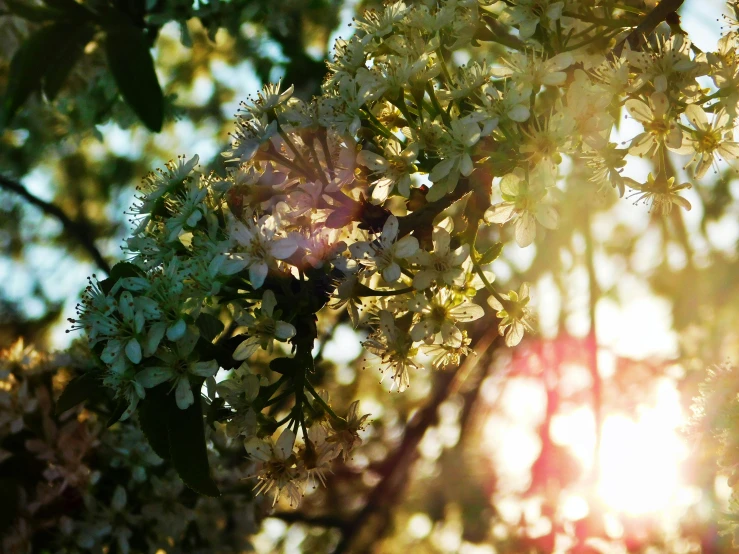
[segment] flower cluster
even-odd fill
[[[346,308],[355,326],[368,325],[371,333],[363,344],[398,390],[408,388],[412,372],[425,362],[438,369],[457,364],[471,349],[466,325],[485,315],[475,297],[485,295],[500,321],[497,329],[513,347],[533,328],[527,284],[507,293],[497,292],[489,265],[511,237],[521,248],[531,245],[543,229],[559,226],[558,201],[565,158],[586,168],[595,187],[609,182],[622,196],[627,185],[656,212],[667,215],[675,205],[691,209],[672,170],[671,155],[686,155],[697,179],[721,158],[732,161],[739,153],[733,134],[739,98],[735,93],[739,66],[730,52],[739,40],[734,31],[723,38],[718,54],[695,53],[686,37],[661,27],[639,48],[620,43],[612,24],[636,25],[616,4],[594,13],[587,2],[560,2],[448,0],[433,6],[397,2],[359,18],[352,38],[338,41],[321,96],[308,103],[293,96],[293,89],[270,84],[240,107],[230,149],[223,153],[228,169],[224,177],[196,173],[197,158],[179,160],[145,179],[133,210],[135,231],[127,243],[129,261],[116,267],[109,279],[90,285],[74,325],[85,330],[104,367],[101,378],[125,405],[124,419],[162,393],[183,412],[199,409],[202,384],[207,383],[232,436],[242,436],[251,459],[260,461],[258,491],[285,491],[295,505],[303,483],[316,477],[321,483],[332,459],[356,446],[362,421],[354,403],[346,418],[339,417],[310,384],[317,316],[324,308]],[[609,140],[622,108],[644,128],[623,148]],[[642,184],[621,174],[629,155],[653,159],[655,170]],[[282,419],[268,418],[262,410],[291,398]],[[486,55],[485,40],[504,44],[501,54]],[[216,383],[217,372],[238,368],[226,382]],[[699,77],[711,77],[716,92],[703,89]]]
[[[20,341],[0,354],[0,471],[2,475],[3,520],[0,532],[0,551],[9,553],[39,551],[80,553],[114,550],[123,554],[178,549],[194,552],[241,552],[249,548],[248,537],[256,531],[255,510],[259,508],[253,501],[234,495],[217,499],[199,497],[195,501],[178,476],[152,449],[133,418],[104,429],[104,405],[92,401],[86,409],[74,408],[59,411],[59,393],[64,382],[78,372],[91,370],[89,352],[77,343],[69,354],[45,354],[26,346]],[[217,478],[223,486],[237,486],[243,477],[239,467],[221,468]],[[240,452],[215,432],[212,437],[219,446],[208,453],[218,462],[219,452],[227,456]]]

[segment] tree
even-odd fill
[[[727,193],[713,204],[702,197],[720,188],[704,178],[739,155],[733,136],[738,99],[735,94],[737,22],[732,19],[715,52],[703,53],[689,40],[677,14],[681,1],[665,0],[650,9],[638,3],[521,2],[445,2],[435,6],[390,4],[355,19],[353,37],[338,40],[319,97],[300,99],[291,85],[269,84],[241,107],[221,171],[200,172],[198,156],[180,157],[146,176],[129,211],[134,227],[125,243],[125,257],[102,279],[92,278],[72,325],[86,335],[66,356],[45,357],[17,345],[5,354],[4,464],[10,477],[0,483],[14,501],[5,519],[9,548],[83,549],[115,548],[121,551],[244,549],[244,539],[280,500],[287,508],[276,516],[298,527],[324,529],[304,540],[302,549],[339,552],[395,549],[409,540],[387,524],[408,525],[414,547],[453,551],[485,542],[505,551],[602,551],[620,542],[626,549],[706,547],[713,538],[697,514],[683,515],[679,534],[667,536],[647,521],[622,516],[615,532],[597,489],[605,484],[608,430],[621,421],[611,414],[631,410],[668,379],[674,388],[692,383],[716,352],[690,352],[692,314],[680,297],[682,279],[714,291],[693,248],[694,232],[684,218],[695,202],[722,214]],[[668,262],[649,269],[655,292],[672,295],[675,328],[684,331],[681,374],[670,376],[667,359],[652,364],[611,355],[618,370],[607,379],[596,321],[606,295],[601,263],[638,257],[639,242],[651,228],[661,235]],[[528,382],[529,399],[541,392],[544,409],[531,421],[539,447],[524,486],[506,482],[504,471],[473,463],[485,451],[473,429],[495,370],[508,372],[506,383]],[[711,372],[693,433],[720,441],[726,468],[734,466],[732,371]],[[578,270],[586,283],[586,333],[568,333],[563,309],[550,340],[533,338],[535,311],[548,312],[541,280],[549,274],[558,298],[567,300]],[[351,371],[357,366],[377,368],[403,396],[392,402],[399,425],[387,416],[369,424],[363,403],[356,400],[373,377]],[[554,434],[571,404],[589,406],[594,429],[587,465]],[[645,229],[603,229],[603,216],[627,191],[649,210]],[[110,33],[124,32],[102,28],[110,67],[123,97],[147,126],[157,131],[143,98],[134,100],[120,72],[133,58],[111,56]],[[393,509],[406,487],[413,492],[420,482],[432,483],[417,512]],[[365,351],[343,370],[331,361],[353,342]],[[520,249],[537,250],[526,274],[536,285],[536,294],[515,264]],[[88,244],[90,239],[63,211],[36,200]],[[714,260],[711,276],[723,284],[732,266]],[[489,419],[502,426],[506,410],[488,399]],[[619,144],[622,113],[638,134]],[[436,471],[455,478],[458,488],[428,477]],[[56,403],[53,374],[68,382]],[[722,320],[706,317],[699,324],[708,334]],[[9,112],[18,106],[11,67]],[[713,473],[704,468],[694,481],[704,488]],[[627,265],[627,276],[642,273],[637,262]],[[641,176],[632,169],[638,156],[646,166]]]

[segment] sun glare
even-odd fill
[[[597,492],[605,503],[613,509],[632,515],[638,515],[661,511],[673,504],[683,484],[680,471],[681,465],[687,454],[687,447],[679,432],[682,416],[676,391],[672,385],[665,383],[659,390],[657,401],[653,407],[640,410],[635,418],[619,415],[609,415],[603,423],[600,454],[600,472]]]

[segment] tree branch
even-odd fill
[[[402,442],[394,452],[381,463],[382,478],[375,488],[370,492],[363,508],[341,527],[342,537],[332,554],[342,554],[346,552],[364,552],[352,548],[354,542],[372,516],[384,509],[390,509],[403,491],[413,462],[419,453],[417,448],[427,429],[438,423],[438,408],[448,398],[458,393],[471,372],[482,363],[489,365],[494,348],[491,348],[497,336],[497,328],[489,329],[477,345],[477,354],[470,355],[454,373],[439,372],[431,399],[426,406],[414,415],[407,425]]]
[[[661,22],[666,21],[669,16],[677,11],[685,0],[662,0],[643,20],[640,24],[636,27],[620,42],[613,49],[612,54],[614,58],[619,58],[627,42],[632,49],[637,49],[641,44],[644,37],[652,32]]]
[[[31,193],[21,184],[9,178],[4,175],[0,174],[0,187],[15,193],[23,198],[29,203],[40,209],[46,215],[56,218],[62,225],[66,233],[75,239],[90,255],[98,267],[107,273],[110,273],[110,266],[95,245],[87,227],[73,220],[59,207],[49,202],[43,200],[35,196]]]

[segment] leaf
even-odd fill
[[[281,358],[276,358],[270,361],[269,365],[270,369],[276,373],[283,374],[290,374],[294,373],[298,366],[298,360],[295,358],[287,358],[283,357]]]
[[[162,126],[164,109],[163,95],[157,78],[147,39],[142,29],[129,25],[124,24],[107,29],[104,45],[109,67],[121,94],[127,103],[147,127],[154,132],[159,132]]]
[[[29,21],[42,22],[60,18],[64,13],[56,9],[35,4],[22,0],[6,0],[6,4],[10,12],[23,18]]]
[[[2,498],[2,502],[0,502],[0,537],[4,534],[5,530],[10,527],[18,514],[19,510],[19,503],[20,497],[18,484],[12,479],[4,478],[0,480],[0,498]]]
[[[107,427],[111,427],[114,424],[118,422],[128,407],[128,403],[123,399],[119,398],[114,406],[109,418],[106,424]]]
[[[56,59],[59,45],[69,41],[70,33],[74,31],[74,26],[68,23],[56,23],[42,27],[27,39],[16,52],[11,61],[6,92],[3,102],[3,123],[9,122],[18,110],[33,92],[39,89],[45,72]]]
[[[194,491],[207,496],[216,497],[220,496],[220,492],[211,478],[206,446],[200,389],[197,385],[192,392],[196,401],[185,410],[180,410],[172,401],[169,405],[167,421],[171,461],[184,483]]]
[[[69,35],[68,40],[64,43],[59,45],[56,56],[56,61],[50,64],[45,73],[43,79],[43,90],[46,96],[49,100],[53,100],[57,95],[67,79],[72,70],[84,52],[85,46],[89,43],[93,36],[95,31],[92,26],[84,25],[77,28],[75,33]]]
[[[201,315],[197,318],[196,323],[201,333],[201,337],[208,341],[212,342],[225,328],[224,324],[215,316],[207,313],[201,313]]]
[[[70,409],[87,400],[104,388],[98,372],[87,372],[72,379],[65,388],[56,405],[56,414],[58,415]]]
[[[129,262],[119,262],[112,267],[110,274],[110,278],[117,280],[121,278],[130,277],[140,277],[145,276],[145,272],[137,266]]]
[[[119,262],[112,267],[109,277],[99,283],[102,291],[107,295],[111,291],[118,280],[122,278],[133,277],[140,277],[145,276],[145,272],[137,266],[129,262]]]
[[[481,257],[479,261],[479,265],[485,265],[491,263],[497,259],[500,255],[502,251],[503,246],[503,242],[497,242],[487,250]]]
[[[76,17],[82,17],[89,18],[91,14],[82,4],[74,0],[43,0],[46,5],[50,8],[64,12],[67,16]]]
[[[169,384],[164,383],[147,391],[146,397],[140,401],[138,408],[139,423],[143,432],[152,448],[159,457],[166,460],[170,458],[170,447],[167,421],[170,405],[174,403],[173,396],[168,394]]]

